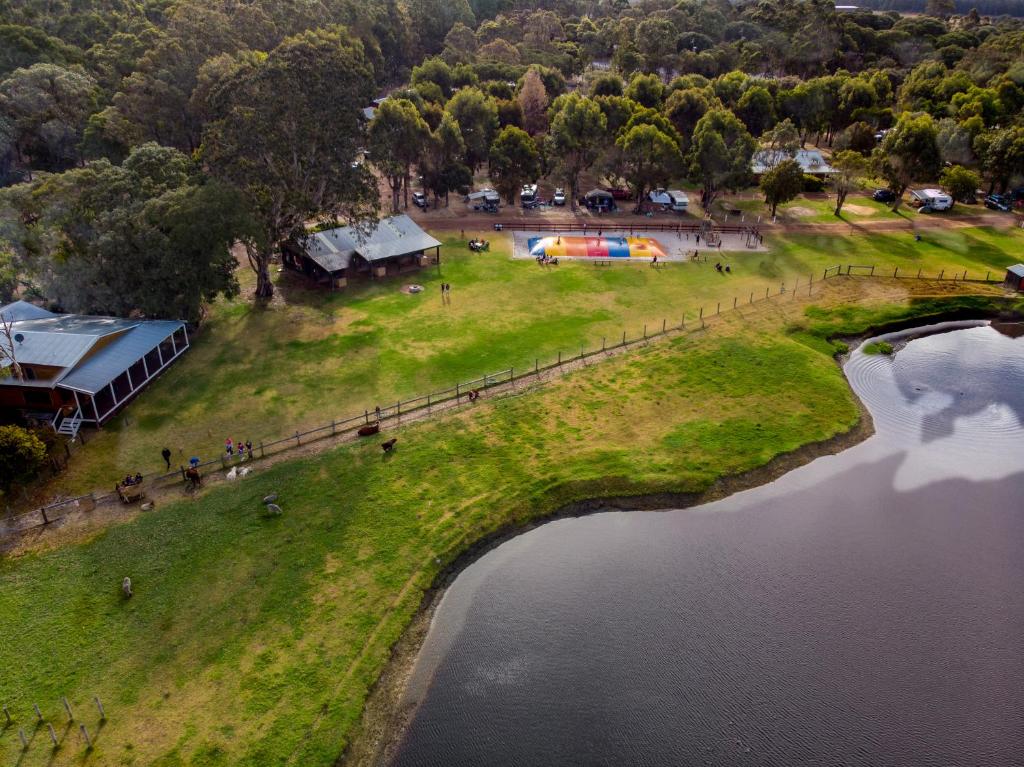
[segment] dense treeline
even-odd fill
[[[973,172],[1004,188],[1023,171],[1024,23],[980,15],[950,16],[949,0],[928,0],[930,15],[902,17],[897,13],[837,12],[831,0],[647,0],[634,6],[614,0],[282,0],[245,4],[227,0],[0,0],[0,180],[13,188],[0,196],[0,289],[29,291],[74,310],[196,315],[204,298],[236,289],[227,264],[213,252],[225,242],[243,243],[264,297],[272,292],[268,263],[279,241],[302,233],[310,218],[340,215],[358,223],[377,214],[376,171],[391,187],[393,208],[407,203],[414,171],[437,200],[467,186],[482,166],[508,200],[521,182],[546,175],[570,188],[574,200],[585,172],[629,186],[639,201],[650,187],[686,177],[702,187],[706,201],[749,182],[750,157],[761,143],[783,159],[807,140],[839,150],[845,185],[862,173],[867,156],[897,190],[914,178],[937,176],[941,164],[956,165],[961,187]],[[198,281],[179,279],[181,294],[167,294],[172,252],[161,232],[184,238]],[[74,274],[125,275],[117,292],[71,290]],[[799,181],[789,164],[768,180],[772,204]],[[189,166],[171,180],[130,169],[157,155],[167,167]],[[90,190],[100,180],[146,187],[138,193],[111,196]],[[362,121],[362,109],[383,91],[392,93],[369,124]],[[193,216],[197,199],[220,213],[217,222]],[[146,269],[135,269],[142,244],[155,255]],[[889,129],[881,152],[875,133]],[[145,292],[164,296],[156,307]],[[356,161],[365,147],[371,163]]]
[[[1024,16],[1024,5],[1018,0],[949,0],[952,2],[951,11],[958,14],[965,15],[973,10],[981,14],[989,16]],[[861,8],[879,11],[892,11],[908,13],[923,13],[929,10],[929,0],[851,0],[846,4],[855,5]]]

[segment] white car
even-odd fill
[[[564,206],[566,201],[566,196],[563,188],[556,188],[553,198],[553,204],[557,206]]]
[[[426,195],[422,192],[414,192],[412,195],[412,200],[414,205],[422,209],[426,209],[428,205]]]

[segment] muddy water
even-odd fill
[[[703,507],[664,513],[609,513],[556,521],[515,538],[475,562],[456,579],[437,610],[406,698],[416,710],[392,760],[393,765],[928,765],[1024,765],[1024,341],[984,325],[892,340],[900,348],[894,358],[854,353],[846,368],[851,384],[873,414],[877,435],[840,455],[822,458],[770,484]]]

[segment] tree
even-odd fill
[[[763,174],[760,183],[760,188],[765,196],[765,202],[770,208],[770,214],[775,217],[778,205],[796,198],[803,189],[803,172],[800,164],[791,158],[783,161]]]
[[[956,7],[955,0],[927,0],[924,12],[928,15],[943,18],[948,18],[956,13]]]
[[[621,78],[617,75],[612,73],[604,73],[595,77],[591,85],[591,91],[590,95],[593,97],[604,96],[623,96],[624,86]]]
[[[50,170],[62,170],[73,165],[81,160],[80,146],[88,117],[96,107],[97,88],[95,80],[85,73],[68,69],[55,64],[39,63],[27,69],[18,69],[0,84],[0,113],[6,114],[14,125],[15,133],[14,145],[20,157],[29,157],[33,165]]]
[[[775,116],[774,101],[768,90],[762,86],[752,86],[745,91],[738,101],[735,111],[738,117],[744,122],[751,134],[759,136],[774,123]]]
[[[401,190],[405,189],[405,204],[408,208],[408,184],[410,169],[419,157],[430,134],[430,129],[413,103],[404,99],[389,98],[381,104],[369,126],[368,135],[370,154],[373,163],[387,180],[392,192],[392,211],[398,213]]]
[[[243,201],[237,190],[203,177],[189,157],[171,148],[146,143],[134,149],[121,167],[103,160],[44,179],[25,189],[13,188],[5,194],[23,224],[13,243],[20,248],[27,275],[37,290],[67,310],[89,314],[142,315],[199,321],[205,303],[220,295],[235,296],[239,288],[234,273],[237,263],[229,250],[236,241],[249,235],[252,225]]]
[[[562,97],[556,102],[557,108],[552,117],[550,128],[547,138],[549,155],[555,159],[559,173],[565,180],[570,189],[571,205],[575,208],[579,193],[579,176],[594,163],[607,139],[606,134],[608,124],[605,116],[596,101],[573,93]]]
[[[664,94],[664,86],[661,80],[657,75],[649,74],[637,74],[631,80],[625,92],[625,96],[648,108],[661,108]]]
[[[523,183],[535,179],[539,171],[540,156],[536,145],[528,133],[514,126],[507,126],[500,131],[491,147],[488,166],[490,178],[494,181],[497,191],[503,195],[509,204],[513,204],[516,192]]]
[[[693,88],[687,88],[673,91],[666,101],[664,109],[665,114],[682,138],[684,148],[689,148],[693,133],[697,124],[710,108],[710,103],[703,89]]]
[[[783,155],[794,158],[801,145],[799,131],[790,119],[786,118],[765,133],[762,139],[770,155]]]
[[[980,175],[976,172],[959,165],[954,165],[943,169],[940,179],[941,186],[947,190],[954,200],[967,203],[975,203],[977,191],[981,183]]]
[[[1012,127],[980,134],[975,140],[974,145],[975,151],[981,159],[984,169],[990,176],[992,188],[998,186],[1001,191],[1005,191],[1011,179],[1016,175],[1024,174],[1024,128]]]
[[[522,110],[525,130],[532,136],[542,133],[547,129],[548,123],[547,117],[548,99],[547,92],[539,74],[535,68],[530,68],[524,76],[522,87],[518,96],[518,102]]]
[[[859,185],[868,171],[868,160],[858,152],[850,150],[835,152],[830,163],[836,171],[831,180],[836,196],[835,216],[839,216],[849,192]]]
[[[498,110],[494,101],[477,88],[463,88],[455,93],[444,108],[456,119],[466,146],[465,162],[473,171],[486,159],[498,125]]]
[[[649,189],[665,184],[680,166],[682,160],[677,141],[651,124],[637,124],[622,134],[616,142],[622,153],[623,174],[636,200],[635,213],[639,213],[644,199]]]
[[[14,425],[2,425],[0,429],[0,489],[7,493],[14,484],[25,484],[36,476],[46,461],[47,454],[45,445],[37,436],[22,427]]]
[[[420,171],[423,176],[425,188],[433,193],[437,207],[439,197],[444,196],[447,205],[449,193],[472,183],[472,171],[461,162],[466,149],[458,125],[453,116],[445,111],[438,126],[429,139],[420,161]]]
[[[898,208],[903,194],[913,181],[933,179],[938,175],[941,163],[937,142],[937,127],[929,114],[914,115],[905,111],[900,117],[893,129],[888,132],[874,156],[878,172],[888,181],[896,196],[893,206],[894,211]]]
[[[691,174],[702,181],[702,204],[705,209],[709,208],[723,189],[738,187],[749,178],[751,161],[756,143],[743,124],[735,115],[724,109],[712,109],[700,119],[695,129],[692,145],[688,157]]]
[[[303,236],[307,220],[325,214],[340,215],[356,225],[376,215],[380,197],[372,174],[354,161],[363,137],[360,108],[372,98],[373,74],[361,43],[341,27],[304,33],[287,39],[265,56],[252,57],[212,88],[208,112],[216,116],[203,133],[203,158],[214,174],[242,191],[260,227],[257,235],[246,239],[246,253],[257,278],[256,297],[267,298],[274,294],[268,266],[278,243],[292,236]]]

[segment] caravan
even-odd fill
[[[653,203],[662,205],[676,212],[686,212],[688,208],[688,197],[684,192],[677,190],[666,190],[662,188],[658,188],[649,193],[649,200]]]
[[[947,211],[953,207],[953,198],[947,194],[938,189],[930,188],[932,189],[912,190],[911,195],[915,205],[919,208],[919,212],[924,213]]]

